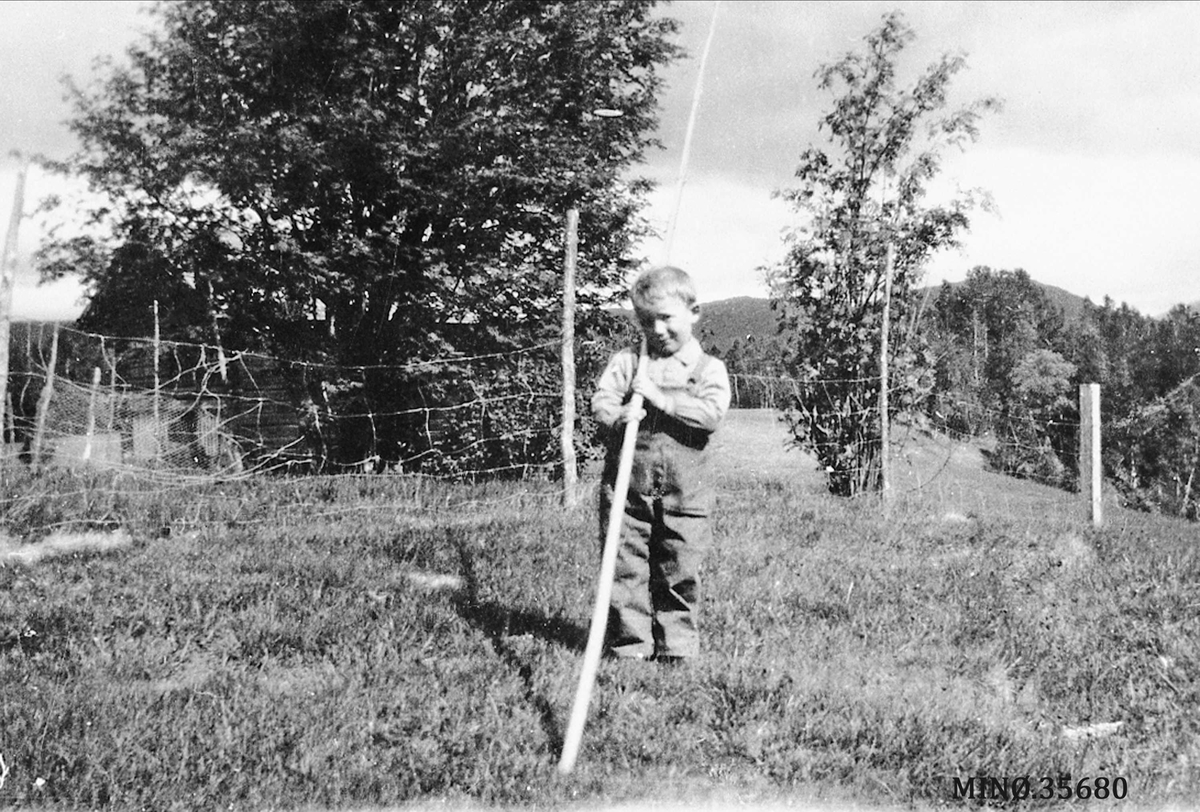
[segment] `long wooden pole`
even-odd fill
[[[574,350],[575,324],[575,282],[578,242],[578,209],[572,207],[567,213],[565,241],[562,334],[562,428],[561,449],[563,464],[563,502],[566,507],[572,507],[576,504],[578,475],[574,442],[576,375]]]
[[[720,1],[714,3],[709,30],[699,65],[682,151],[674,204],[672,208],[664,242],[663,257],[663,264],[670,263],[677,221],[685,185],[693,135],[695,128],[697,113],[703,90],[703,78],[714,35]]]
[[[626,425],[609,515],[595,604],[581,673],[558,767],[559,773],[566,774],[573,770],[577,757],[606,633],[610,600],[627,494],[631,477],[634,451],[639,423],[635,418]],[[643,396],[635,393],[629,403],[631,413],[638,414],[643,406]],[[647,345],[643,339],[638,364],[638,372],[646,369]]]
[[[11,314],[20,221],[22,217],[26,167],[22,166],[17,175],[12,212],[3,251],[0,255],[0,441],[16,439],[4,436],[5,429],[10,425],[8,384],[10,364],[9,354],[11,330]]]

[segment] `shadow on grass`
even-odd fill
[[[483,632],[495,643],[511,636],[530,635],[579,653],[585,650],[588,630],[559,616],[550,617],[542,612],[524,609],[516,609],[495,601],[482,602],[479,597],[479,580],[475,564],[475,558],[469,544],[463,540],[450,538],[457,550],[465,586],[454,598],[455,608],[464,619]]]
[[[1068,493],[1078,493],[1078,483],[1068,470],[1052,451],[1032,450],[1017,450],[1018,456],[1014,456],[1013,450],[1000,446],[996,449],[980,449],[985,471],[1015,478]]]
[[[506,637],[529,635],[566,648],[581,654],[586,646],[587,630],[570,621],[557,617],[548,617],[540,612],[511,608],[495,602],[475,602],[471,598],[468,578],[467,594],[458,596],[455,601],[455,608],[462,617],[489,637],[495,643]]]
[[[473,555],[466,543],[458,542],[457,546],[466,587],[454,599],[455,609],[463,619],[487,635],[496,654],[519,675],[525,687],[525,698],[536,710],[552,752],[560,752],[563,745],[563,728],[549,700],[535,685],[533,664],[507,642],[509,638],[529,635],[580,653],[585,650],[588,630],[558,616],[548,617],[542,612],[511,608],[495,601],[481,602],[478,595],[479,590]]]

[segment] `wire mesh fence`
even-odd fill
[[[196,477],[223,478],[280,470],[328,473],[398,471],[467,477],[544,475],[554,469],[561,393],[548,382],[539,386],[538,367],[551,361],[557,344],[539,345],[502,354],[449,357],[402,365],[350,367],[299,361],[182,342],[104,336],[51,325],[38,325],[17,342],[13,368],[13,407],[6,436],[6,456],[21,458],[34,467],[90,465]]]
[[[62,326],[28,324],[14,342],[12,382],[13,406],[5,433],[5,455],[41,465],[113,467],[147,472],[221,478],[278,470],[336,473],[389,471],[467,477],[552,475],[560,462],[561,394],[552,377],[541,374],[558,355],[557,341],[501,353],[425,359],[401,365],[344,367],[228,350],[203,344],[97,335]],[[993,438],[996,457],[1024,463],[1023,475],[1055,484],[1069,483],[1070,439],[1078,433],[1078,422],[1063,414],[1044,419],[939,394],[914,418],[919,424],[963,441],[980,436]],[[732,374],[733,407],[775,410],[835,397],[848,385],[871,381],[801,380],[784,376]],[[404,392],[384,403],[372,401],[382,378]],[[588,381],[577,386],[577,398],[586,400]],[[874,407],[866,407],[846,414],[857,420]],[[578,442],[589,442],[585,427]]]
[[[560,346],[553,341],[502,353],[423,359],[402,365],[346,367],[229,350],[202,344],[97,335],[62,326],[36,325],[15,337],[10,391],[14,405],[5,434],[4,456],[35,470],[67,471],[78,478],[52,480],[62,499],[119,501],[145,498],[147,493],[211,493],[215,505],[239,502],[218,486],[235,481],[252,483],[273,472],[336,477],[338,494],[358,492],[378,474],[404,475],[412,486],[396,499],[370,500],[404,513],[412,504],[424,504],[433,480],[469,481],[481,487],[434,498],[438,515],[554,502],[561,469],[561,397],[557,376],[544,373],[557,362]],[[1026,413],[1015,423],[1012,411],[942,396],[928,408],[907,415],[891,432],[892,488],[896,494],[954,494],[948,501],[965,504],[971,487],[990,498],[994,483],[962,474],[960,463],[969,457],[973,470],[1013,474],[1072,499],[1074,460],[1047,438],[1078,434],[1078,423],[1059,415],[1045,421]],[[829,474],[813,456],[796,452],[782,410],[816,390],[835,393],[849,382],[735,374],[730,377],[737,407],[729,422],[740,424],[738,440],[726,441],[725,471],[793,481],[795,471],[819,493]],[[318,495],[306,511],[335,521],[355,510]],[[576,427],[581,460],[596,460],[589,426]],[[576,391],[581,424],[586,423],[591,380],[580,380]],[[944,414],[967,415],[980,430],[972,434],[955,430]],[[386,403],[371,398],[383,379],[404,391]],[[487,481],[517,480],[520,487],[487,491]],[[0,504],[10,516],[25,510],[14,496]],[[594,470],[585,472],[583,489],[594,486]],[[740,416],[758,414],[752,432]],[[1036,462],[1021,469],[1010,465],[1013,459]]]

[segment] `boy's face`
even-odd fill
[[[672,355],[691,340],[694,326],[699,318],[699,307],[695,305],[690,307],[681,300],[671,296],[651,300],[646,308],[635,308],[638,323],[646,338],[650,354],[661,357]]]

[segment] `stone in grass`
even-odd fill
[[[1107,737],[1113,735],[1121,729],[1123,722],[1115,722],[1097,723],[1085,726],[1073,727],[1062,727],[1062,736],[1070,741],[1080,741]]]
[[[44,559],[66,556],[78,553],[103,553],[117,551],[132,546],[132,538],[127,530],[120,528],[112,531],[84,531],[78,532],[56,531],[38,542],[30,544],[19,544],[6,535],[0,534],[0,564],[21,564],[32,565]]]
[[[410,571],[404,575],[413,585],[425,590],[434,591],[447,590],[456,591],[462,588],[463,580],[459,575]]]

